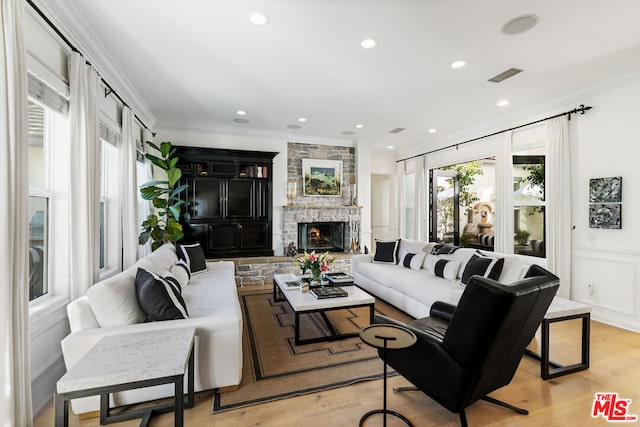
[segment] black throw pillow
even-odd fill
[[[180,286],[170,280],[166,280],[155,274],[141,268],[138,268],[135,280],[136,292],[139,304],[150,320],[156,321],[180,319],[184,319],[188,318],[188,314],[185,302],[180,293]]]
[[[497,281],[501,274],[504,263],[504,258],[498,258],[486,257],[480,253],[476,253],[470,258],[465,267],[461,280],[462,284],[466,285],[472,276],[478,275],[492,279]]]
[[[385,263],[398,264],[398,251],[400,239],[396,240],[390,241],[382,241],[376,240],[376,249],[373,261],[376,263]]]
[[[176,251],[179,259],[186,261],[189,267],[191,275],[199,273],[207,270],[205,256],[202,248],[199,243],[185,244],[180,243],[176,245]]]

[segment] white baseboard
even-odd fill
[[[51,400],[56,389],[56,383],[62,376],[67,371],[62,356],[60,357],[54,360],[49,365],[47,369],[43,370],[42,374],[32,379],[31,385],[32,389],[32,405],[34,415],[36,414]]]

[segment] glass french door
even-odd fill
[[[460,234],[459,229],[460,225],[459,204],[459,186],[458,173],[452,170],[432,169],[430,172],[431,194],[430,201],[430,241],[442,243],[449,243],[457,246],[460,242]]]

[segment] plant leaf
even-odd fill
[[[159,152],[160,152],[160,148],[151,141],[146,141],[146,144],[150,146]]]
[[[188,188],[188,185],[184,184],[177,187],[171,192],[170,197],[172,198],[176,197],[176,196],[187,188]]]
[[[163,157],[165,158],[169,157],[168,155],[172,148],[172,146],[171,142],[165,141],[161,143],[160,147],[160,151]]]
[[[167,176],[169,181],[169,185],[172,189],[173,188],[177,182],[178,182],[182,175],[182,170],[177,168],[172,168],[167,171]]]
[[[163,169],[163,170],[167,170],[170,168],[169,167],[166,161],[156,156],[155,156],[148,153],[144,156],[148,159],[155,165]]]

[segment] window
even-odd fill
[[[49,197],[46,162],[47,149],[44,136],[45,120],[45,109],[30,100],[28,106],[28,150],[29,172],[29,293],[29,302],[47,293],[48,280],[48,239]]]
[[[29,231],[28,236],[29,298],[30,306],[40,306],[52,296],[63,296],[68,294],[68,238],[69,232],[68,209],[69,197],[68,193],[70,164],[69,154],[70,146],[68,103],[66,97],[38,78],[29,73],[28,86],[28,167],[29,183],[28,216]]]
[[[405,228],[403,237],[408,238],[415,238],[415,218],[416,202],[415,198],[416,190],[416,172],[406,173],[404,180],[403,196],[404,204],[404,216]]]
[[[514,202],[514,253],[545,258],[546,254],[545,241],[545,158],[540,149],[527,152],[519,153],[513,156]]]
[[[495,233],[495,211],[494,207],[495,197],[495,158],[485,158],[431,170],[432,189],[431,204],[433,211],[431,241],[458,244],[464,247],[473,247],[488,250],[493,250],[493,237]]]
[[[101,125],[100,155],[101,177],[100,220],[100,252],[99,263],[101,280],[121,269],[122,242],[121,233],[119,190],[120,179],[119,174],[119,149],[116,145],[119,139],[118,135],[110,131],[105,131],[105,127]]]

